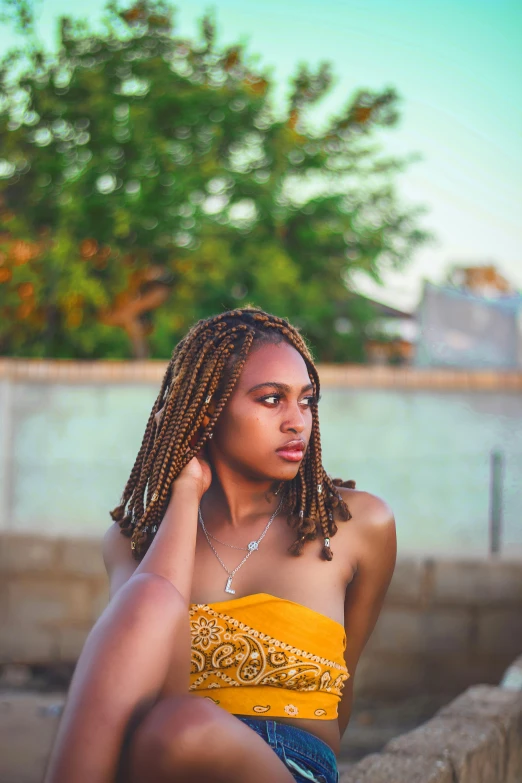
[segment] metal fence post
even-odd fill
[[[502,481],[504,457],[502,451],[492,450],[490,456],[490,483],[489,514],[489,554],[500,554],[501,538],[502,504]]]

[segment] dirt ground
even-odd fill
[[[64,691],[43,692],[16,687],[0,689],[0,782],[5,783],[41,783],[47,758],[58,724],[65,697]],[[428,719],[446,701],[439,697],[415,697],[402,701],[385,704],[365,703],[358,702],[355,707],[351,722],[343,740],[343,746],[339,765],[342,772],[368,753],[380,750],[389,739],[411,729]]]

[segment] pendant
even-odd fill
[[[248,550],[250,551],[254,551],[258,549],[258,542],[256,541],[251,541],[248,545]]]
[[[225,588],[225,592],[232,594],[235,594],[236,591],[231,587],[232,580],[233,576],[229,576],[227,580]]]

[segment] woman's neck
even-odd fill
[[[215,530],[226,528],[248,528],[257,524],[261,518],[268,519],[280,503],[280,494],[274,494],[279,484],[271,480],[261,481],[253,481],[234,475],[217,476],[215,471],[211,484],[201,501],[202,514],[206,526],[210,525]]]

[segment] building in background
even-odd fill
[[[445,284],[435,285],[425,280],[421,301],[417,310],[418,333],[413,363],[417,366],[431,367],[442,366],[463,368],[522,369],[522,297],[494,267],[490,266],[453,267]]]
[[[368,364],[386,364],[405,365],[411,363],[414,355],[418,329],[415,313],[409,313],[389,306],[374,300],[367,299],[375,314],[375,319],[371,324],[365,344],[366,359]]]
[[[489,298],[510,297],[517,295],[517,291],[509,282],[506,278],[501,275],[494,265],[470,266],[464,266],[454,265],[450,270],[447,276],[447,282],[456,287],[462,290],[466,290],[480,296]]]

